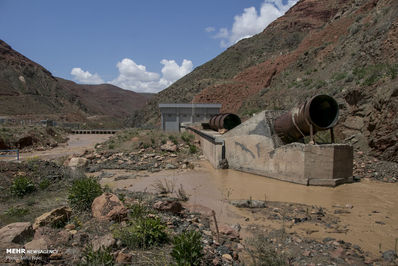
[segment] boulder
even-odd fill
[[[33,236],[34,235],[34,231],[30,222],[18,222],[16,223],[8,224],[0,229],[0,242],[6,243],[10,243],[10,242],[22,244],[25,240]]]
[[[35,223],[33,225],[33,229],[37,229],[38,227],[46,225],[55,226],[60,226],[67,222],[70,216],[71,216],[72,210],[68,207],[66,206],[54,209],[49,212],[43,214],[35,219]]]
[[[183,208],[180,202],[176,201],[156,201],[158,202],[154,203],[153,208],[159,210],[159,211],[170,212],[174,214],[177,214],[181,212]]]
[[[84,167],[87,166],[88,162],[88,159],[80,157],[72,157],[69,162],[68,166],[74,168]]]
[[[384,260],[392,262],[394,259],[398,258],[397,253],[393,250],[389,250],[384,252],[383,251],[382,257]]]
[[[101,247],[106,248],[112,247],[115,245],[116,241],[111,233],[110,233],[103,236],[96,239],[95,239],[91,242],[93,249],[94,252],[99,250]]]
[[[168,141],[164,144],[160,146],[162,147],[160,147],[162,151],[176,152],[177,151],[177,147],[173,142],[169,141]]]
[[[234,228],[228,225],[221,225],[220,227],[219,225],[219,230],[220,234],[222,234],[229,237],[231,239],[239,239],[240,235],[238,231]]]
[[[222,259],[228,262],[232,262],[233,260],[232,256],[231,255],[226,253],[227,254],[223,254],[222,257]]]
[[[165,168],[168,169],[177,169],[178,167],[173,164],[167,163],[169,164],[166,164]]]
[[[73,224],[67,224],[67,226],[66,224],[64,228],[68,230],[73,230],[77,227]]]
[[[127,214],[127,210],[124,205],[117,196],[111,193],[106,192],[100,196],[94,199],[92,206],[92,215],[96,218],[104,220],[113,220],[120,221],[125,218],[126,218]]]
[[[121,252],[119,252],[116,258],[116,263],[121,264],[131,264],[132,254],[126,253],[128,254]]]

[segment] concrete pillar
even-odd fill
[[[177,130],[179,133],[180,129],[180,109],[179,108],[175,108],[177,109],[177,118],[176,116],[177,126],[178,127]]]
[[[165,128],[163,115],[163,112],[161,110],[161,128],[164,132]]]

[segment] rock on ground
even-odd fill
[[[86,166],[88,163],[88,159],[80,157],[72,157],[69,162],[68,166],[71,167],[75,168],[82,167]]]
[[[61,225],[67,222],[67,221],[71,215],[72,211],[69,207],[64,206],[59,208],[54,209],[49,212],[43,214],[35,219],[35,223],[33,225],[33,229],[36,229],[41,226],[48,225],[53,225],[51,226],[57,225]]]
[[[121,220],[127,217],[127,210],[124,205],[117,196],[111,193],[103,193],[102,195],[94,199],[92,206],[92,215],[96,218],[106,220]]]
[[[169,141],[167,141],[166,144],[165,144],[160,147],[162,151],[163,150],[164,151],[175,152],[177,151],[177,147],[173,142]]]
[[[170,212],[174,214],[177,214],[181,212],[183,208],[180,202],[176,201],[157,201],[153,206],[153,208],[159,210],[159,211]]]
[[[18,222],[16,223],[8,224],[0,229],[0,242],[7,243],[13,242],[14,243],[22,243],[27,239],[33,236],[34,232],[34,231],[30,222]]]
[[[91,243],[92,243],[93,251],[98,251],[101,247],[106,248],[107,248],[111,247],[115,245],[116,241],[111,233],[110,233],[103,236],[93,240]]]

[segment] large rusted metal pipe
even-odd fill
[[[209,124],[210,128],[214,130],[225,129],[229,130],[235,127],[240,124],[241,124],[241,119],[237,115],[230,113],[224,113],[226,114],[221,114],[215,115],[209,120]]]
[[[337,102],[333,97],[326,95],[316,95],[308,100],[302,105],[280,116],[274,120],[274,129],[277,134],[285,144],[297,141],[305,136],[309,136],[311,133],[311,126],[312,128],[312,133],[332,128],[335,126],[338,120],[339,111]]]

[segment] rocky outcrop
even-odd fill
[[[72,211],[69,207],[64,206],[43,214],[35,219],[35,221],[33,225],[33,229],[37,229],[38,227],[48,225],[57,227],[62,225],[65,224],[71,215]]]
[[[93,217],[100,219],[107,220],[111,220],[120,221],[127,217],[127,210],[124,205],[117,196],[111,193],[103,193],[102,195],[94,199],[93,203],[91,208]]]
[[[28,239],[29,238],[33,236],[34,232],[34,231],[30,222],[19,222],[15,223],[9,224],[0,229],[0,242],[7,243],[22,243]]]

